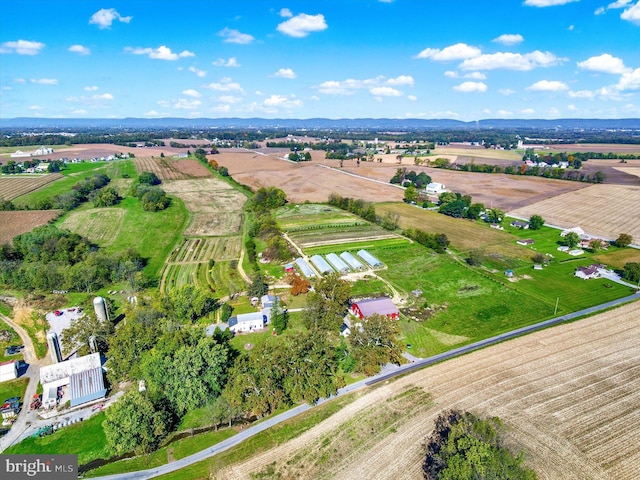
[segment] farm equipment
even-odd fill
[[[32,399],[31,403],[30,404],[30,410],[32,411],[37,409],[40,408],[42,404],[41,397],[39,394],[35,394]]]

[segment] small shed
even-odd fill
[[[525,246],[533,245],[534,244],[534,240],[532,239],[520,239],[516,241],[517,244]]]
[[[9,381],[18,378],[17,360],[12,360],[6,362],[0,363],[0,382]]]
[[[514,276],[514,271],[510,269],[509,269],[505,271],[505,276],[506,274],[507,278],[513,278]]]

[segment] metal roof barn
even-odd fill
[[[296,264],[301,271],[304,276],[308,278],[313,278],[316,276],[312,269],[309,265],[303,258],[299,257],[295,261]]]
[[[335,253],[331,253],[326,255],[327,260],[338,272],[343,273],[348,273],[350,270],[349,266]]]
[[[323,274],[328,273],[333,273],[334,271],[333,269],[322,256],[319,255],[315,255],[310,258],[311,261],[318,270]]]
[[[70,406],[72,407],[105,397],[107,391],[104,384],[102,368],[94,368],[83,372],[71,375],[70,380]]]
[[[367,251],[363,249],[357,252],[357,255],[361,258],[372,267],[382,267],[383,263]]]
[[[352,269],[356,271],[363,270],[365,269],[365,266],[354,256],[349,252],[344,252],[340,254],[340,258],[348,264],[351,268]]]

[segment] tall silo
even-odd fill
[[[60,345],[58,337],[55,332],[48,332],[46,337],[50,355],[53,363],[59,363],[62,361],[62,357]]]
[[[93,302],[95,314],[99,321],[104,322],[109,321],[108,311],[105,299],[102,297],[96,297]]]

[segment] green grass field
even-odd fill
[[[13,201],[17,205],[32,205],[39,201],[50,199],[60,194],[67,192],[74,185],[84,178],[91,176],[96,173],[104,173],[112,179],[124,178],[126,176],[133,178],[137,177],[135,166],[132,160],[120,160],[111,162],[89,162],[73,164],[68,164],[66,169],[60,171],[65,177],[51,183],[40,189],[31,193],[18,197]]]
[[[0,383],[0,402],[4,402],[4,400],[14,397],[20,398],[24,408],[24,404],[29,402],[25,402],[24,395],[29,382],[29,378],[21,378],[17,379]],[[27,404],[26,408],[30,408]]]
[[[5,356],[5,351],[6,347],[13,345],[18,345],[23,344],[18,334],[7,324],[4,321],[0,320],[0,330],[8,331],[11,336],[9,340],[0,340],[0,364],[6,361],[23,359],[22,354],[13,355],[9,356]],[[3,315],[11,315],[10,309],[7,313],[0,311]],[[0,401],[3,400],[1,397]]]

